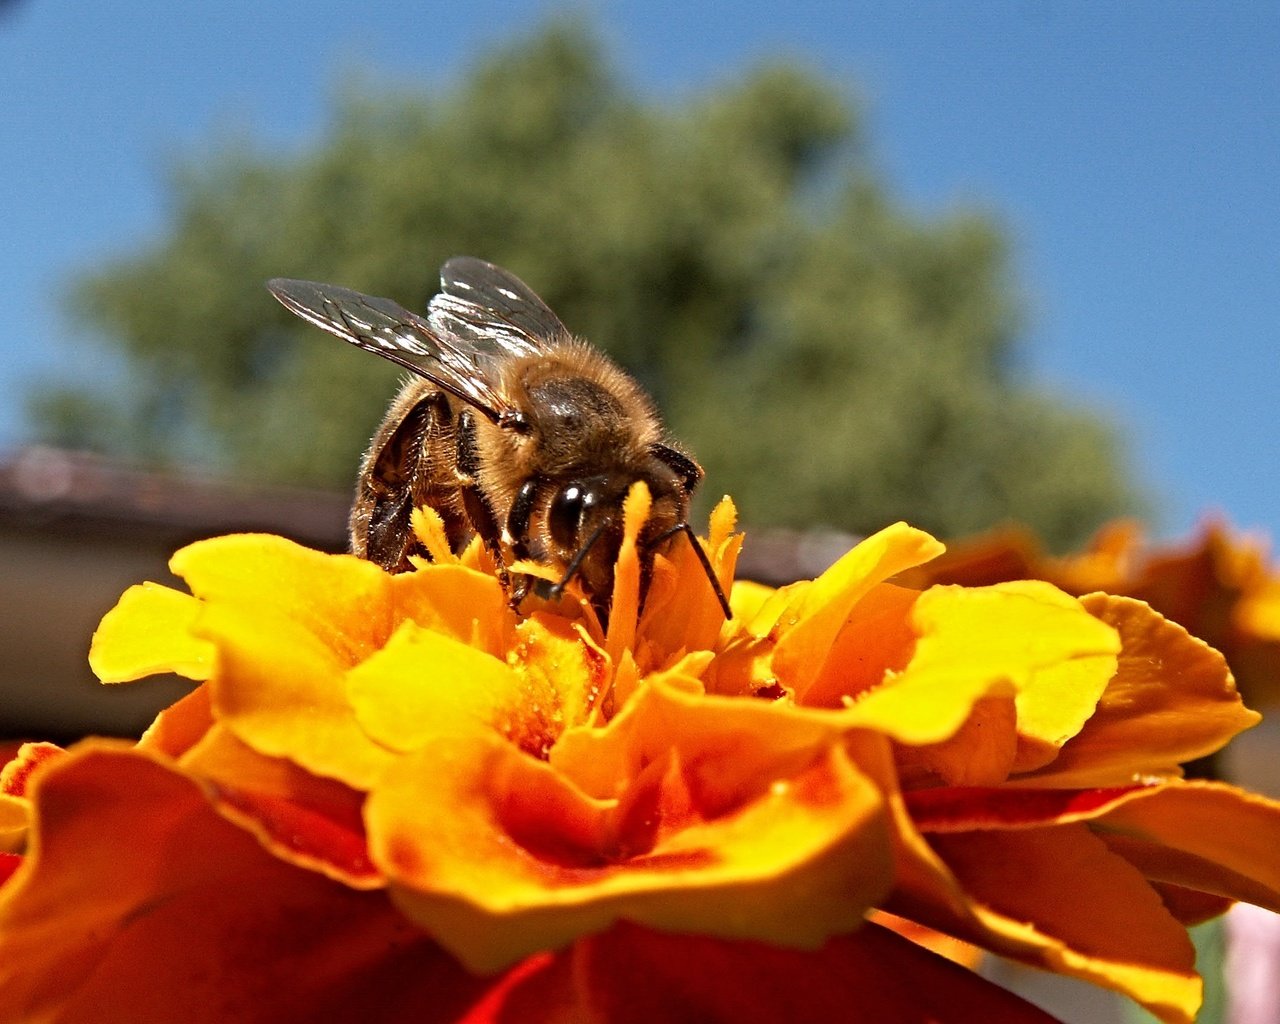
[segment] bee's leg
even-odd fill
[[[458,414],[456,434],[457,454],[456,460],[459,489],[467,516],[478,535],[493,557],[504,589],[510,594],[511,582],[501,547],[501,534],[496,515],[479,482],[480,466],[476,442],[474,417],[468,409]]]
[[[544,483],[541,477],[532,477],[523,483],[517,492],[507,518],[507,533],[514,557],[518,559],[530,558],[529,535],[531,518],[537,495]],[[516,575],[510,594],[512,607],[517,607],[531,590],[538,590],[539,580],[524,573]]]
[[[419,550],[411,525],[411,515],[416,503],[434,504],[431,493],[415,494],[415,484],[421,481],[430,438],[447,429],[451,414],[443,393],[435,392],[425,396],[398,419],[389,415],[379,430],[363,460],[357,496],[349,521],[352,551],[394,573],[410,570],[409,555]]]
[[[512,544],[514,554],[518,558],[527,558],[530,554],[528,542],[530,524],[535,498],[542,484],[541,477],[531,477],[522,484],[515,497],[508,515],[507,532]]]

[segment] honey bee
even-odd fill
[[[535,583],[524,577],[513,583],[505,567],[520,558],[550,566],[560,579],[546,593],[554,598],[576,577],[601,616],[608,615],[615,562],[622,539],[622,503],[633,482],[645,481],[652,497],[651,511],[640,538],[643,595],[655,555],[683,533],[696,553],[726,617],[730,608],[706,555],[687,522],[691,498],[704,473],[693,457],[667,436],[652,403],[637,382],[586,341],[572,336],[552,310],[522,281],[504,269],[475,258],[457,256],[441,267],[441,288],[422,317],[393,302],[332,285],[286,279],[268,281],[268,289],[287,309],[327,332],[411,371],[362,459],[350,524],[352,551],[394,573],[411,569],[410,554],[424,555],[410,524],[413,508],[428,505],[441,516],[450,545],[457,552],[477,534],[494,556],[515,606]]]

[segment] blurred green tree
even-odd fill
[[[867,532],[900,517],[947,536],[1018,517],[1059,546],[1077,541],[1102,519],[1132,506],[1135,496],[1122,469],[1115,431],[1092,414],[1028,387],[1013,362],[1019,320],[1001,231],[988,215],[963,211],[928,220],[904,211],[862,154],[856,116],[843,92],[793,66],[767,66],[692,99],[666,104],[645,100],[621,84],[588,30],[559,21],[481,61],[454,89],[441,95],[349,88],[320,144],[299,155],[262,154],[248,145],[217,146],[200,167],[190,160],[173,180],[173,221],[162,238],[133,256],[94,268],[72,283],[72,310],[101,340],[122,352],[128,371],[114,401],[67,386],[48,390],[32,403],[47,438],[173,460],[196,460],[250,477],[314,484],[345,484],[394,387],[396,370],[294,320],[268,297],[262,282],[273,275],[322,279],[421,308],[436,288],[436,268],[450,255],[469,252],[509,267],[528,281],[570,326],[612,353],[651,389],[674,431],[699,454],[708,472],[707,496],[734,493],[747,524],[816,525]]]

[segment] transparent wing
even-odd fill
[[[286,308],[310,323],[362,349],[381,356],[425,378],[472,405],[493,421],[515,410],[497,388],[499,361],[503,352],[513,350],[502,338],[476,331],[459,332],[407,310],[389,299],[374,297],[335,285],[281,278],[268,281],[267,288]]]
[[[568,336],[568,332],[554,312],[521,280],[506,270],[474,257],[455,257],[446,262],[441,270],[442,291],[431,300],[426,316],[431,327],[438,335],[456,338],[482,350],[496,349],[511,355],[535,355]]]

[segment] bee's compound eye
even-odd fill
[[[551,503],[548,515],[548,525],[552,538],[562,549],[571,550],[577,546],[582,513],[587,502],[587,493],[584,488],[577,484],[568,484],[556,493]]]

